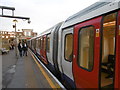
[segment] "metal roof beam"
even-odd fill
[[[29,17],[25,17],[15,16],[4,15],[0,15],[0,17],[12,18],[23,19],[29,20],[30,18]]]
[[[28,20],[28,23],[30,23],[30,18],[28,17],[15,16],[14,17],[14,12],[15,8],[13,7],[1,6],[0,5],[0,9],[2,9],[2,16],[1,14],[0,17],[10,18],[23,19]],[[5,15],[3,14],[4,12],[3,11],[4,9],[11,10],[12,10],[12,15]]]
[[[12,7],[0,6],[1,9],[13,10],[16,10],[14,9],[16,8]]]

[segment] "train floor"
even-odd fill
[[[17,60],[15,56],[15,52],[16,51],[12,50],[7,54],[2,55],[2,87],[5,88],[64,88],[56,78],[48,72],[49,71],[45,69],[43,65],[39,63],[33,54],[29,49],[28,54],[29,55],[21,57],[19,56]]]

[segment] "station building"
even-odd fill
[[[1,40],[0,41],[2,44],[0,48],[4,48],[9,49],[10,45],[12,44],[16,45],[15,44],[16,39],[18,44],[19,40],[28,40],[32,38],[33,37],[37,36],[37,33],[32,31],[34,30],[32,29],[21,29],[23,30],[19,30],[15,33],[14,31],[9,31],[1,30],[0,32],[0,36]]]

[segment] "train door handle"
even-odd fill
[[[73,59],[74,58],[77,56],[73,55]]]

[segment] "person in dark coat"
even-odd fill
[[[26,55],[27,57],[27,54],[28,46],[26,41],[24,41],[23,44],[23,56]]]
[[[21,41],[20,41],[18,45],[18,48],[20,56],[22,57],[23,45]]]

